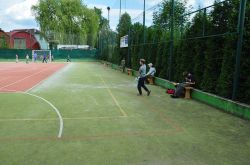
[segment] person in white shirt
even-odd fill
[[[156,72],[156,69],[154,68],[152,63],[150,63],[147,65],[151,68],[150,69],[146,75],[147,76],[153,76],[153,78]]]
[[[16,54],[16,63],[20,62],[19,61],[18,58],[18,54]]]
[[[156,69],[154,68],[152,63],[149,63],[148,65],[150,68],[146,75],[147,79],[146,77],[146,82],[150,84],[154,84],[154,76],[156,72]]]

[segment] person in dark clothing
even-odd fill
[[[53,63],[54,59],[54,56],[52,54],[51,56],[51,60]]]
[[[173,98],[177,98],[181,97],[181,96],[183,93],[185,89],[185,87],[193,86],[195,83],[195,82],[194,78],[192,74],[187,72],[183,72],[183,76],[185,77],[185,80],[181,83],[174,84],[176,85],[176,89],[174,94],[170,96]]]
[[[145,85],[146,75],[146,68],[145,61],[144,59],[140,59],[140,65],[141,65],[139,69],[139,73],[138,82],[137,88],[139,93],[138,96],[141,96],[142,94],[141,86],[146,92],[147,90],[147,96],[149,96],[151,92]]]
[[[46,53],[44,53],[43,58],[43,63],[46,62],[47,64]]]
[[[71,58],[69,54],[67,57],[67,62],[71,62]]]

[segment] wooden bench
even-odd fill
[[[154,77],[152,76],[147,76],[147,80],[150,85],[153,85],[154,83]]]
[[[193,87],[185,87],[185,97],[183,98],[187,99],[191,99],[191,89],[192,91]]]
[[[132,69],[127,69],[127,74],[130,76],[132,76]]]

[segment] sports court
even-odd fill
[[[105,164],[109,165],[126,164],[147,165],[184,164],[200,165],[207,164],[249,164],[250,142],[250,122],[231,115],[209,106],[193,100],[179,99],[172,99],[165,93],[165,89],[155,86],[149,86],[153,93],[149,97],[145,94],[141,97],[136,96],[136,83],[133,77],[107,67],[98,62],[78,62],[74,63],[51,63],[47,64],[35,63],[28,64],[0,63],[0,98],[1,102],[0,111],[0,153],[1,164],[71,164]]]

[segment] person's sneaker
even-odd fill
[[[141,96],[143,95],[138,93],[137,96]]]
[[[149,96],[151,92],[151,91],[150,89],[147,93],[147,96]]]

